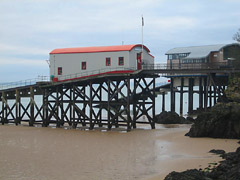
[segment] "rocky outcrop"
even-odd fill
[[[186,135],[192,137],[206,137],[221,138],[225,138],[240,139],[240,103],[232,102],[230,103],[220,103],[216,105],[208,112],[203,113],[199,115],[198,116],[195,120],[195,122],[192,126],[190,130]]]
[[[210,169],[208,168],[204,170],[199,170],[195,169],[189,170],[182,172],[172,172],[168,175],[166,177],[164,180],[239,180],[240,178],[240,146],[235,152],[227,153],[220,156],[226,160],[219,162],[221,163],[217,166]]]
[[[189,117],[185,118],[180,116],[175,112],[168,112],[164,111],[162,112],[158,115],[155,116],[155,122],[161,124],[189,124],[193,123],[193,119]]]
[[[229,101],[236,102],[240,103],[240,75],[236,73],[235,74],[231,74],[229,77],[229,82],[227,90],[225,90],[226,97],[227,97]]]
[[[164,180],[209,180],[209,179],[205,177],[204,172],[202,172],[196,169],[191,169],[193,170],[188,170],[181,173],[176,172],[174,171],[169,174]]]

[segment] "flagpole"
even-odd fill
[[[143,33],[144,19],[142,14],[142,49],[141,62],[143,62]]]

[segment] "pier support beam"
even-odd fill
[[[132,123],[132,119],[130,115],[130,98],[131,94],[130,83],[130,78],[127,78],[127,106],[126,110],[127,118],[127,131],[130,131],[132,127],[131,125]]]
[[[202,81],[202,77],[200,77],[199,80],[199,109],[202,110],[203,108],[203,88]]]
[[[184,115],[183,114],[183,94],[184,82],[184,78],[181,78],[181,82],[180,93],[180,116]]]
[[[155,107],[156,109],[155,105],[156,95],[155,89],[156,85],[156,81],[154,77],[153,79],[153,87],[152,98],[150,98],[152,101],[152,119],[151,128],[154,129],[155,129],[155,121],[156,117],[155,119],[156,115],[155,117],[156,113],[155,115]]]
[[[170,102],[171,100],[171,105],[170,103],[171,109],[170,107],[171,111],[171,112],[175,112],[175,97],[174,82],[174,78],[171,78],[170,91],[171,95],[170,100],[171,98]]]
[[[212,86],[210,84],[209,89],[209,107],[212,107]]]
[[[20,95],[18,90],[16,88],[15,94],[16,92],[16,100],[15,115],[15,124],[17,125],[21,123],[20,116],[21,112],[20,111],[20,103],[21,103],[20,99]]]
[[[49,125],[48,110],[48,95],[49,97],[48,93],[49,95],[48,90],[47,88],[43,90],[43,120],[42,125],[43,127],[47,127]]]
[[[5,92],[2,92],[2,114],[1,121],[3,126],[5,123],[8,123],[7,118],[7,101]]]
[[[34,113],[34,103],[35,105],[34,98],[34,92],[33,87],[30,87],[30,115],[29,126],[33,126],[34,122],[35,122]]]
[[[217,93],[216,86],[214,86],[214,106],[217,102]]]
[[[71,89],[71,91],[72,103],[71,101],[72,105],[71,103],[72,109],[72,120],[71,118],[72,124],[72,128],[76,129],[75,128],[77,127],[76,116],[75,105],[76,103],[75,90],[76,89],[74,84]]]
[[[89,86],[89,95],[90,93],[89,98],[89,112],[90,110],[89,119],[90,125],[89,129],[92,130],[94,128],[93,119],[93,86],[92,81],[90,81]]]
[[[204,110],[206,111],[207,110],[208,102],[208,78],[204,78]]]
[[[189,100],[188,105],[188,114],[191,114],[193,111],[193,93],[194,79],[193,78],[189,78],[189,83],[188,98],[188,102]]]
[[[64,101],[63,97],[65,96],[67,98],[69,97],[67,96],[66,95],[66,90],[67,92],[68,88],[66,88],[65,92],[62,85],[60,88],[59,86],[59,91],[60,95],[59,99],[60,103],[59,101],[60,115],[60,126],[64,126],[65,118],[66,114],[64,108],[64,104],[63,100]],[[69,102],[67,105],[69,106]]]
[[[162,112],[165,111],[165,92],[162,92]]]

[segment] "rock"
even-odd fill
[[[212,179],[207,178],[203,172],[196,169],[191,169],[193,170],[189,170],[179,173],[180,172],[176,172],[174,171],[170,173],[170,174],[166,176],[164,180],[210,180]]]
[[[240,75],[237,73],[233,73],[235,74],[230,74],[229,79],[228,77],[229,81],[227,90],[225,90],[226,97],[227,97],[229,101],[238,102],[240,103]]]
[[[161,124],[191,124],[192,122],[188,120],[187,120],[183,117],[179,116],[176,112],[168,112],[164,111],[162,112],[158,115],[156,115],[156,117],[155,122]]]
[[[217,167],[213,167],[210,171],[210,172],[207,171],[205,172],[201,170],[193,169],[182,172],[174,172],[174,171],[167,175],[165,179],[163,180],[239,180],[240,178],[240,147],[235,151],[237,152],[226,153],[222,156],[225,160],[220,162],[220,163]]]
[[[215,179],[224,180],[222,179],[235,180],[239,180],[240,178],[240,146],[236,151],[236,152],[227,153],[223,156],[222,156],[225,160],[220,162],[220,165],[215,168],[213,168],[211,173],[208,174],[208,177]]]
[[[232,102],[230,103],[219,103],[214,106],[209,112],[205,112],[199,115],[198,116],[195,121],[190,130],[186,135],[192,137],[207,137],[220,138],[224,138],[239,139],[240,137],[240,103]]]
[[[192,123],[194,123],[194,119],[191,117],[187,117],[186,120]]]
[[[223,155],[221,154],[225,154],[225,151],[223,150],[217,150],[213,149],[209,151],[211,153]]]

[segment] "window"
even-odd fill
[[[82,62],[81,67],[82,65],[81,69],[83,70],[86,70],[86,62]]]
[[[190,54],[188,53],[180,53],[178,54],[169,54],[168,56],[168,60],[172,60],[181,59],[188,56]]]
[[[172,60],[172,55],[168,55],[168,60]]]
[[[111,59],[112,58],[108,57],[106,59],[106,66],[111,66]]]
[[[124,57],[119,57],[119,64],[118,62],[119,66],[123,66],[124,64]]]
[[[58,67],[58,75],[62,75],[62,67]]]

